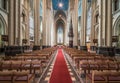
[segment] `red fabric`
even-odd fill
[[[49,83],[72,83],[71,77],[68,70],[64,57],[61,49],[60,50],[59,48],[58,53],[54,66],[51,76],[50,81]]]

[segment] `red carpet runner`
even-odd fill
[[[48,83],[72,83],[71,77],[68,70],[64,57],[61,49],[58,49],[58,54],[56,58],[56,59],[53,70],[51,75],[50,82]]]

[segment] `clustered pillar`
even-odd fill
[[[87,19],[87,0],[82,0],[82,12],[81,23],[82,21],[81,28],[81,34],[80,45],[82,46],[86,46],[86,33]]]

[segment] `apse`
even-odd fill
[[[52,0],[53,5],[52,3],[52,5],[54,10],[68,10],[69,2],[69,0]]]
[[[63,44],[63,27],[61,26],[59,26],[57,30],[57,43],[59,44]]]
[[[57,44],[63,44],[64,42],[64,24],[63,20],[59,19],[56,23],[56,27],[57,39]]]

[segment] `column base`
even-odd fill
[[[78,46],[73,46],[73,48],[78,49]]]
[[[120,48],[115,48],[115,55],[120,55]]]
[[[42,45],[42,49],[48,48],[52,46],[46,45]]]
[[[88,51],[87,46],[80,46],[80,50],[87,51]]]
[[[33,51],[38,50],[40,50],[40,46],[38,45],[34,45],[33,47]]]
[[[105,56],[112,56],[110,57],[115,56],[115,48],[113,47],[97,47],[96,53],[99,54],[103,54]]]
[[[97,47],[95,46],[90,46],[90,50],[92,51],[96,51]]]

